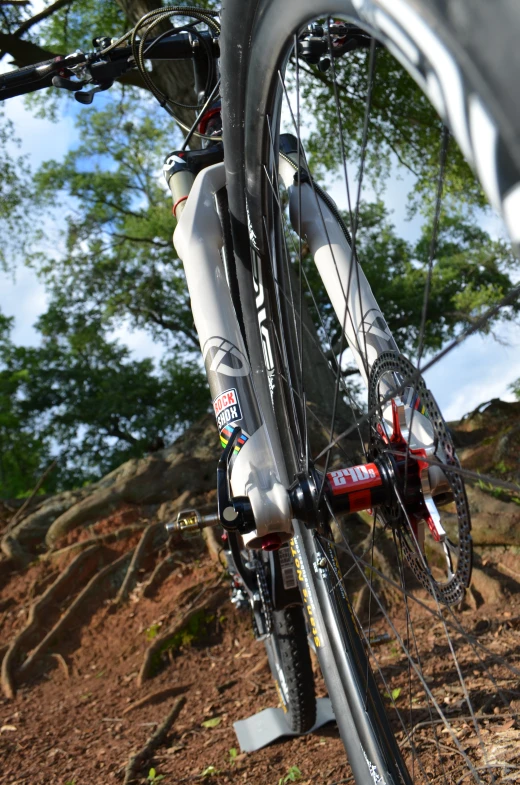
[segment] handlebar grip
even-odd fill
[[[39,76],[45,74],[44,66],[52,66],[56,62],[56,58],[22,67],[10,72],[0,75],[0,87],[4,85],[9,85],[10,86],[16,83],[25,81],[29,77],[34,75]]]
[[[58,56],[50,60],[32,64],[4,74],[0,78],[0,101],[40,89],[49,86],[52,74],[60,68],[63,61],[62,56]]]

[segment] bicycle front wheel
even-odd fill
[[[412,100],[426,116],[426,139],[432,159],[431,238],[425,276],[426,292],[415,342],[419,366],[425,350],[428,303],[445,180],[465,165],[443,125],[427,107],[425,95],[451,129],[464,156],[474,166],[492,204],[503,211],[513,242],[519,239],[514,207],[520,195],[519,119],[513,92],[519,75],[508,60],[505,43],[491,60],[479,42],[482,28],[495,40],[506,40],[519,29],[520,13],[510,5],[497,10],[482,2],[473,5],[470,19],[457,3],[457,14],[441,2],[267,1],[248,5],[249,20],[224,20],[223,66],[241,63],[233,115],[223,114],[232,217],[245,228],[253,250],[255,282],[271,395],[284,447],[288,482],[316,467],[320,478],[354,464],[382,459],[391,466],[395,495],[376,515],[343,519],[329,509],[331,521],[315,520],[308,529],[296,522],[293,550],[320,662],[356,783],[491,783],[514,777],[520,766],[519,752],[506,747],[490,726],[493,716],[503,719],[503,727],[518,720],[513,701],[519,672],[514,640],[498,652],[480,633],[471,612],[461,607],[471,576],[471,538],[467,499],[452,439],[435,401],[416,369],[401,356],[378,305],[366,308],[361,233],[364,221],[376,220],[360,201],[367,165],[377,166],[377,150],[370,148],[371,110],[379,111],[377,130],[382,146],[389,126],[383,96],[398,80],[406,101],[396,93],[396,112],[409,111]],[[347,208],[344,219],[317,186],[312,156],[344,176]],[[345,353],[348,342],[369,390],[367,414],[345,383]],[[314,200],[314,220],[322,225],[323,240],[313,247],[303,220],[304,186]],[[317,262],[325,247],[343,309]],[[352,264],[340,271],[338,229],[351,251]],[[421,510],[408,501],[411,485],[422,478],[429,482],[421,487]],[[312,78],[322,89],[315,116],[308,116]],[[482,316],[483,322],[514,301],[512,291]],[[424,94],[415,100],[414,85],[393,58],[405,67]],[[292,175],[279,173],[280,152]],[[350,119],[357,111],[360,123],[357,133]],[[325,127],[317,115],[318,107],[327,113]],[[353,176],[352,152],[360,153]],[[412,113],[411,121],[419,124],[425,119]],[[320,276],[309,259],[312,250]],[[419,466],[411,480],[409,465]],[[389,303],[397,324],[398,309]]]

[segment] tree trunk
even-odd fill
[[[153,65],[152,77],[161,91],[169,97],[184,104],[194,105],[197,101],[194,88],[193,62],[180,60],[173,63],[161,62]],[[156,0],[115,0],[128,19],[129,23],[133,26],[146,14],[158,7]],[[173,112],[186,124],[190,127],[196,117],[193,110],[175,107]],[[155,37],[172,27],[168,20],[157,25],[151,32],[151,37]],[[198,141],[194,137],[192,147],[199,147]]]

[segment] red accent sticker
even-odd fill
[[[340,495],[354,491],[362,491],[382,485],[382,481],[377,466],[372,463],[333,471],[327,474],[327,478],[329,482],[333,495]]]

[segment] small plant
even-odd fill
[[[401,688],[396,688],[392,690],[390,694],[386,692],[384,694],[385,697],[392,700],[392,701],[396,701],[399,697],[401,693]]]
[[[390,652],[393,657],[399,657],[400,655],[400,650],[396,643],[392,643],[390,647]]]
[[[214,728],[218,726],[221,722],[222,718],[218,717],[214,717],[214,718],[209,719],[201,723],[202,727],[209,728]]]
[[[302,776],[301,772],[298,766],[292,766],[289,770],[287,774],[279,779],[278,785],[285,785],[289,782],[296,782],[300,780]]]
[[[152,640],[157,636],[159,631],[161,627],[161,623],[155,623],[151,625],[150,626],[150,627],[146,629],[145,634],[148,641]]]
[[[164,779],[164,775],[158,775],[156,772],[155,768],[151,768],[148,773],[147,782],[151,784],[152,785],[159,782]]]
[[[229,749],[229,763],[232,768],[235,765],[238,754],[238,752],[236,748],[233,748]]]
[[[212,776],[218,776],[221,772],[215,766],[211,765],[210,765],[200,774],[201,778],[208,778]]]

